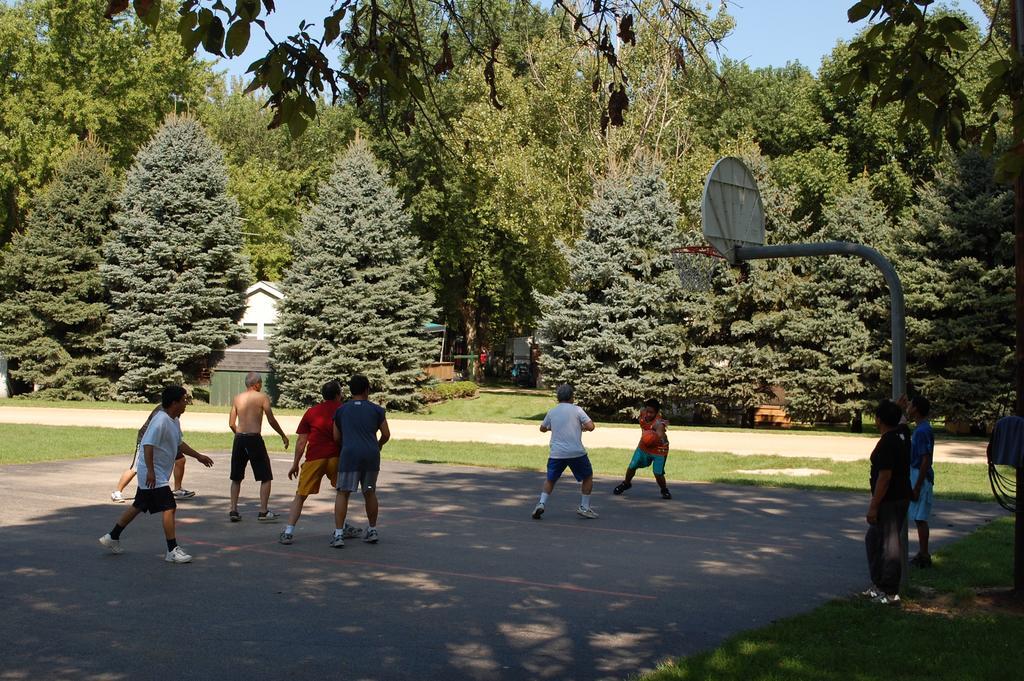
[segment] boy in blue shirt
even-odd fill
[[[349,499],[351,494],[362,488],[368,522],[368,527],[362,538],[365,543],[377,543],[379,538],[376,526],[379,508],[376,494],[377,480],[380,468],[381,448],[391,438],[384,408],[369,401],[368,397],[370,386],[367,377],[357,374],[352,377],[349,383],[351,398],[335,411],[333,433],[340,450],[337,478],[337,495],[335,505],[335,518],[336,528],[329,545],[335,548],[343,548]]]
[[[911,466],[910,470],[911,500],[908,512],[910,519],[916,523],[919,542],[919,552],[909,563],[919,568],[927,568],[932,566],[928,545],[930,532],[929,521],[933,499],[934,471],[933,467],[934,435],[928,419],[930,412],[930,401],[926,398],[918,394],[907,402],[906,410],[908,417],[917,423],[911,438]]]

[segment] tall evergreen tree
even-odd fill
[[[934,181],[918,189],[919,202],[911,217],[904,221],[904,260],[917,262],[904,279],[907,294],[910,377],[916,387],[932,400],[934,410],[950,419],[978,424],[1007,414],[1013,406],[1014,298],[1013,194],[1008,188],[993,182],[993,162],[975,151],[970,151],[943,166]]]
[[[785,351],[782,383],[787,389],[788,413],[795,419],[809,421],[856,418],[857,414],[890,392],[891,364],[890,297],[883,276],[875,266],[857,257],[830,256],[795,260],[793,266],[802,283],[793,292],[788,323],[780,330]],[[894,260],[897,235],[882,203],[873,198],[869,180],[859,179],[850,184],[824,211],[824,225],[807,240],[812,241],[847,241],[869,245]]]
[[[658,171],[644,171],[627,178],[611,176],[600,184],[584,217],[584,234],[567,254],[570,272],[568,287],[554,296],[542,297],[544,313],[538,329],[542,347],[542,366],[554,382],[574,383],[579,401],[589,408],[602,413],[629,413],[643,399],[654,395],[663,399],[681,397],[677,378],[684,371],[682,291],[668,250],[677,243],[677,209]]]
[[[426,285],[426,259],[421,255],[419,241],[409,232],[410,219],[394,189],[364,142],[356,142],[340,157],[330,178],[320,188],[317,201],[305,215],[292,245],[294,260],[283,282],[284,301],[280,304],[278,322],[271,343],[271,357],[282,404],[289,406],[309,405],[317,400],[321,383],[333,378],[345,379],[358,372],[369,377],[377,401],[391,408],[409,410],[420,404],[418,388],[425,380],[424,366],[430,362],[438,344],[424,335],[423,326],[433,315],[433,297]]]
[[[100,268],[102,261],[102,243],[111,226],[111,216],[115,195],[114,182],[105,154],[94,146],[84,145],[75,150],[50,183],[35,199],[25,232],[16,237],[0,269],[0,350],[12,361],[12,377],[37,387],[39,396],[63,399],[94,399],[105,397],[110,387],[103,368],[106,307]]]
[[[104,279],[111,295],[110,336],[107,345],[110,361],[118,375],[116,396],[127,401],[151,400],[169,382],[192,380],[231,343],[238,341],[248,272],[243,255],[237,203],[226,194],[227,177],[221,151],[215,146],[198,122],[187,117],[169,117],[147,146],[141,150],[127,176],[115,220],[117,228],[107,243]]]

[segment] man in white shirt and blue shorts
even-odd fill
[[[540,519],[545,511],[546,504],[555,484],[568,466],[576,480],[581,483],[581,502],[576,514],[588,519],[596,519],[599,515],[591,508],[590,499],[593,483],[593,469],[587,452],[582,443],[582,431],[592,432],[596,426],[583,409],[573,403],[574,390],[571,385],[565,384],[558,387],[556,394],[559,403],[546,414],[539,431],[551,433],[549,457],[547,467],[547,475],[539,501],[532,514],[533,519]]]
[[[176,543],[175,519],[176,503],[170,484],[174,462],[179,453],[193,457],[208,467],[213,466],[213,460],[209,457],[199,453],[183,442],[179,419],[187,405],[187,393],[181,385],[172,385],[163,390],[161,398],[162,409],[154,414],[141,442],[142,454],[138,461],[138,488],[132,506],[125,510],[111,531],[99,539],[99,543],[118,555],[124,551],[119,542],[121,533],[140,513],[162,514],[162,522],[167,544],[166,563],[188,563],[193,559]]]

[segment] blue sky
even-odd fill
[[[815,72],[823,56],[831,51],[838,40],[850,40],[859,26],[848,24],[845,12],[856,0],[728,0],[729,12],[736,18],[736,28],[723,45],[722,55],[735,60],[745,60],[751,67],[782,66],[791,61],[798,61]],[[322,18],[330,9],[331,0],[277,0],[278,11],[269,17],[268,27],[274,38],[281,39],[292,33],[303,18],[315,24],[314,35],[318,34]],[[262,35],[254,32],[250,46],[242,56],[220,63],[233,75],[243,76],[248,65],[266,51],[268,44]],[[980,22],[984,17],[973,0],[945,3],[960,6]]]

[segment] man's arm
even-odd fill
[[[264,396],[263,405],[263,410],[267,417],[268,422],[271,426],[281,437],[283,441],[284,448],[287,449],[289,445],[289,439],[277,421],[273,413],[269,398],[269,397]]]
[[[185,455],[196,459],[201,463],[208,468],[213,466],[214,462],[212,458],[202,454],[193,449],[186,443],[182,441],[179,447],[179,452]]]
[[[342,443],[342,434],[336,423],[333,426],[333,439],[340,447]]]
[[[582,431],[591,432],[595,430],[595,424],[592,420],[588,419],[588,420],[581,424]]]
[[[385,416],[382,421],[379,427],[380,432],[380,436],[378,442],[379,448],[382,448],[390,439],[390,432],[388,423]]]
[[[540,426],[540,432],[545,433],[549,432],[551,430],[551,426],[550,419],[549,415],[545,415],[545,417],[542,422]]]
[[[297,435],[293,463],[288,473],[288,478],[293,479],[298,475],[300,462],[305,450],[308,440],[308,434],[302,433]]]
[[[230,411],[229,418],[229,427],[232,432],[237,433],[236,425],[237,423],[237,406],[233,403]]]
[[[154,450],[153,445],[147,443],[144,447],[144,457],[147,469],[147,474],[145,483],[147,488],[153,488],[155,485],[154,458]]]
[[[888,489],[892,476],[892,469],[881,469],[876,482],[875,490],[870,502],[867,514],[867,522],[872,525],[877,523],[878,508]]]

